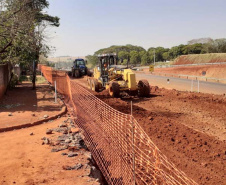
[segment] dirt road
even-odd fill
[[[0,151],[0,159],[1,163],[0,168],[0,185],[23,184],[27,185],[40,184],[65,184],[72,185],[76,184],[83,185],[91,185],[100,184],[93,180],[87,175],[88,173],[87,169],[83,168],[79,170],[64,170],[63,167],[68,165],[70,166],[77,163],[80,163],[84,165],[88,163],[87,157],[82,150],[77,157],[70,158],[60,154],[67,151],[66,150],[61,152],[51,152],[51,147],[48,145],[42,145],[43,140],[42,142],[41,138],[46,137],[53,139],[60,134],[55,133],[49,136],[45,134],[47,128],[52,128],[57,127],[67,118],[65,117],[57,120],[56,121],[33,127],[25,129],[12,131],[4,133],[0,133],[0,140],[1,144]],[[33,133],[33,135],[29,134]]]
[[[143,128],[145,131],[158,147],[176,166],[187,174],[191,178],[200,184],[210,185],[215,184],[224,185],[226,181],[225,173],[226,169],[226,117],[225,113],[226,109],[226,100],[225,96],[183,92],[179,92],[175,90],[160,89],[156,87],[152,87],[152,92],[150,98],[138,98],[134,97],[125,99],[112,98],[108,96],[108,92],[93,93],[98,97],[114,108],[125,113],[130,113],[130,101],[134,102],[133,111],[134,109],[133,115]],[[76,81],[86,86],[84,78]]]
[[[62,125],[69,117],[68,115],[58,118],[59,113],[63,104],[59,99],[57,105],[54,101],[53,90],[48,84],[38,84],[36,90],[31,90],[31,83],[26,83],[19,86],[13,90],[8,92],[6,96],[0,101],[0,129],[8,128],[14,126],[22,126],[23,129],[16,130],[0,133],[0,185],[23,184],[27,185],[46,184],[62,184],[75,185],[73,184],[86,185],[95,185],[100,184],[97,178],[93,178],[89,176],[91,167],[90,162],[90,153],[85,149],[76,149],[76,156],[68,157],[68,154],[73,153],[66,148],[66,139],[59,143],[58,138],[64,133],[55,131],[49,135],[46,134],[46,130],[52,128],[60,129],[59,125]],[[42,121],[41,125],[26,128],[25,124],[38,121]],[[63,142],[65,149],[61,151],[52,151],[53,147],[59,148],[61,143]],[[82,168],[71,170],[64,169],[69,166],[75,166],[79,164]],[[73,144],[75,137],[67,141]],[[49,117],[46,119],[42,118],[45,114]],[[47,121],[48,118],[52,118],[56,116],[55,120],[52,119]],[[66,133],[67,139],[71,136]],[[68,128],[64,124],[64,128]],[[43,138],[49,138],[44,140]]]

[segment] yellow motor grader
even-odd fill
[[[120,92],[127,92],[128,94],[137,95],[141,97],[145,97],[149,96],[150,92],[150,88],[149,84],[147,80],[140,80],[137,84],[135,74],[132,70],[128,68],[128,64],[126,68],[126,66],[118,65],[118,58],[116,54],[104,54],[98,56],[99,61],[98,65],[94,68],[93,75],[93,77],[87,77],[88,88],[89,88],[94,91],[99,92],[105,89],[108,89],[109,91],[110,96],[116,97],[120,97]]]

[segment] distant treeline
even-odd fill
[[[214,40],[210,38],[203,38],[199,39],[194,39],[190,41],[189,40],[187,45],[180,44],[182,45],[171,47],[173,48],[155,47],[157,48],[151,47],[147,50],[146,51],[143,47],[131,45],[119,46],[109,46],[111,47],[101,49],[95,52],[94,55],[90,55],[86,56],[88,63],[92,64],[94,67],[98,61],[97,55],[101,54],[110,53],[116,53],[118,56],[123,62],[125,64],[126,64],[128,59],[131,64],[137,64],[146,65],[154,62],[154,55],[155,57],[155,61],[157,62],[161,62],[173,60],[179,56],[182,55],[194,54],[217,53],[226,53],[226,39],[218,39]]]

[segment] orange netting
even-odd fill
[[[181,171],[176,168],[175,165],[168,161],[166,157],[161,152],[144,131],[135,119],[131,116],[120,112],[114,109],[99,99],[79,84],[73,81],[72,82],[65,72],[55,71],[50,68],[45,66],[41,66],[42,73],[48,81],[53,84],[57,80],[57,89],[61,94],[65,95],[76,110],[77,119],[75,120],[79,127],[84,129],[85,141],[95,160],[108,183],[117,185],[124,184],[135,184],[162,184],[175,185],[182,184],[191,185],[198,184],[188,177]]]

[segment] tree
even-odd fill
[[[140,56],[138,52],[136,51],[131,51],[130,54],[130,61],[131,63],[136,65],[136,64],[141,62]]]
[[[121,59],[123,59],[123,62],[124,60],[129,58],[129,52],[125,51],[120,51],[118,54],[118,58]]]
[[[148,54],[146,51],[141,57],[141,65],[143,65],[143,66],[148,64],[149,63],[149,59]]]
[[[48,1],[44,0],[4,0],[4,3],[1,3],[0,10],[0,38],[3,38],[0,43],[0,59],[6,62],[15,61],[22,61],[26,62],[34,67],[32,80],[33,84],[33,89],[35,88],[36,70],[39,59],[40,54],[46,55],[49,51],[49,47],[44,43],[45,36],[44,31],[47,26],[59,26],[59,18],[51,16],[47,14],[43,13],[43,10],[49,6]]]
[[[104,54],[109,53],[116,53],[118,55],[120,51],[128,52],[130,53],[132,51],[136,51],[138,52],[145,51],[145,49],[139,46],[136,46],[128,44],[129,45],[122,46],[118,46],[114,45],[107,48],[104,48],[99,50],[94,53],[94,55]]]
[[[163,60],[165,61],[170,60],[169,56],[169,52],[164,52],[162,55]]]
[[[98,57],[95,55],[90,55],[86,56],[86,57],[88,64],[91,64],[91,67],[95,67],[93,66],[97,65],[98,61]]]

